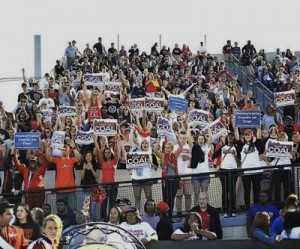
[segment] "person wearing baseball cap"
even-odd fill
[[[158,237],[158,240],[171,240],[171,236],[173,232],[173,229],[172,222],[168,214],[168,212],[170,208],[168,204],[169,203],[163,202],[165,201],[160,201],[156,206],[156,213],[158,217],[159,215],[160,220],[157,225],[156,229]]]
[[[21,164],[18,158],[18,153],[16,153],[16,150],[12,150],[13,160],[14,164],[18,170],[24,177],[24,191],[36,191],[33,193],[29,193],[25,195],[25,203],[29,205],[30,209],[34,207],[41,207],[43,204],[45,199],[45,195],[44,191],[45,187],[44,182],[44,178],[48,165],[45,154],[43,153],[38,153],[38,157],[36,156],[31,156],[28,167],[25,165]]]
[[[250,171],[246,169],[252,168],[259,167],[261,164],[259,153],[260,148],[261,144],[261,127],[257,128],[256,136],[255,138],[253,130],[249,129],[245,129],[243,134],[243,138],[241,141],[238,128],[236,126],[235,131],[235,137],[237,141],[238,147],[238,152],[241,156],[241,168],[246,170],[243,173],[242,179],[244,187],[244,203],[247,210],[250,206],[250,200],[251,186],[252,184],[254,204],[258,201],[258,196],[260,189],[260,183],[263,170],[252,170]]]
[[[157,241],[158,237],[156,232],[147,222],[143,222],[140,215],[139,210],[134,207],[129,208],[125,213],[126,218],[126,222],[124,222],[119,226],[122,228],[130,232],[134,235],[145,245],[152,241]]]

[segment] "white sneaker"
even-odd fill
[[[226,212],[222,217],[223,218],[229,218],[229,216]]]
[[[234,212],[233,214],[232,212],[231,217],[237,217],[237,216]]]

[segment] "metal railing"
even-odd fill
[[[259,189],[268,191],[272,200],[273,192],[272,183],[272,172],[281,170],[285,167],[291,168],[288,193],[296,193],[299,197],[300,191],[300,166],[290,165],[283,166],[261,167],[246,169],[238,169],[217,171],[214,169],[210,172],[195,175],[173,176],[166,179],[158,178],[151,178],[149,183],[152,191],[152,199],[156,202],[163,200],[162,186],[163,182],[177,182],[181,181],[186,185],[187,189],[183,189],[183,195],[179,198],[180,193],[178,190],[176,196],[172,196],[174,208],[173,217],[177,216],[179,201],[184,215],[192,207],[198,205],[198,197],[194,190],[194,183],[199,182],[199,179],[210,179],[210,183],[208,189],[209,203],[213,206],[221,211],[232,213],[236,213],[246,211],[248,207],[244,201],[244,194],[243,177],[249,175],[253,174],[253,170],[258,171],[261,179]],[[111,202],[114,206],[117,198],[128,198],[133,206],[137,207],[143,214],[144,210],[144,205],[147,199],[143,191],[140,197],[137,197],[134,192],[134,188],[140,183],[145,182],[131,181],[124,181],[105,185],[101,185],[106,189],[108,204],[112,196],[108,193],[116,188],[117,194]],[[74,212],[83,208],[83,197],[92,193],[92,186],[88,186],[91,188],[86,189],[87,186],[77,186],[73,187],[56,189],[57,188],[44,189],[46,203],[50,204],[52,208],[52,212],[56,213],[56,207],[57,193],[61,190],[68,190],[72,193],[76,193],[76,202],[68,203]],[[105,208],[106,215],[110,206],[105,207],[101,204],[93,203],[94,217],[95,221],[103,220],[106,217],[101,217],[101,209]],[[12,194],[1,194],[2,198],[9,200],[14,197]],[[24,196],[34,193],[34,191],[21,191],[20,195]],[[253,205],[254,194],[251,190],[250,200]],[[284,197],[282,192],[280,201],[284,201]],[[225,195],[222,202],[222,190]],[[172,189],[168,189],[169,193],[172,193]],[[282,203],[273,203],[279,206]],[[226,211],[222,210],[227,207]],[[222,181],[224,185],[222,189]]]

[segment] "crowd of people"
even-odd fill
[[[236,209],[236,200],[243,184],[245,209],[249,210],[250,204],[259,202],[263,170],[251,169],[262,166],[290,165],[286,167],[272,170],[270,183],[276,204],[283,202],[291,193],[291,165],[299,163],[300,155],[297,100],[294,106],[286,106],[282,117],[274,103],[262,111],[251,90],[245,93],[238,77],[229,70],[235,58],[239,59],[250,76],[250,86],[256,77],[272,91],[285,91],[296,87],[299,81],[298,59],[289,50],[285,53],[278,50],[273,61],[267,62],[263,49],[257,53],[250,40],[242,49],[228,41],[223,48],[224,61],[209,54],[202,41],[195,55],[185,43],[181,49],[177,43],[172,51],[165,46],[158,50],[158,43],[154,44],[149,54],[140,51],[136,43],[127,51],[123,45],[119,51],[112,42],[107,51],[100,36],[92,48],[88,43],[83,51],[79,51],[74,39],[65,50],[66,66],[58,59],[52,74],[48,73],[38,82],[30,79],[21,83],[22,91],[17,98],[18,104],[14,113],[5,111],[4,103],[0,102],[0,166],[5,171],[2,186],[3,198],[8,201],[1,210],[0,218],[6,216],[6,223],[12,215],[10,205],[14,203],[19,220],[15,224],[23,228],[25,240],[36,240],[37,230],[28,232],[24,224],[32,224],[33,216],[45,235],[52,229],[58,231],[79,223],[96,220],[97,197],[101,205],[100,219],[115,224],[116,215],[120,223],[122,205],[131,207],[124,211],[126,221],[121,227],[130,230],[132,225],[144,224],[143,220],[150,220],[141,237],[137,236],[144,243],[162,238],[178,240],[211,239],[222,238],[222,234],[218,212],[207,203],[211,179],[209,173],[216,170],[224,173],[237,168],[247,169],[244,174],[232,174],[232,179],[220,177],[222,198],[222,210],[228,217],[227,211]],[[116,172],[128,168],[128,154],[132,153],[149,154],[142,166],[130,168],[135,205],[136,209],[132,208],[129,200],[116,206],[118,194]],[[240,128],[235,126],[235,114],[237,110],[262,112],[261,124],[255,128]],[[41,141],[39,148],[23,150],[15,147],[15,134],[21,132],[39,132]],[[54,169],[56,173],[55,179],[49,179],[55,182],[57,215],[51,215],[51,206],[45,202],[45,174],[48,169]],[[265,152],[269,141],[293,141],[292,157],[268,157]],[[151,177],[157,169],[161,169],[162,196],[155,208]],[[174,213],[175,202],[178,216],[188,213],[183,229],[172,232],[164,227],[171,228],[169,219]],[[97,134],[95,120],[104,123],[108,121],[117,124],[113,135]],[[75,168],[80,171],[80,206],[88,204],[88,214],[77,207]],[[209,124],[218,120],[225,130],[216,137]],[[145,216],[139,216],[143,191],[146,197]],[[202,111],[201,121],[195,123],[191,118],[194,110]],[[264,75],[266,70],[271,71],[279,80],[276,84]],[[57,236],[49,238],[42,238],[38,243],[57,243]],[[188,102],[184,108],[171,104],[171,99]],[[86,138],[90,131],[89,143],[79,143],[78,132]],[[154,108],[146,110],[144,102],[149,99],[155,101]],[[58,134],[63,134],[62,147],[54,145]],[[100,182],[101,187],[95,199],[90,196]],[[60,107],[73,111],[73,115],[63,115]],[[143,107],[139,109],[134,100],[143,103]],[[255,237],[256,229],[252,229],[250,234]],[[44,220],[37,217],[43,211]],[[253,187],[253,201],[249,200]],[[155,217],[156,207],[161,211]],[[283,199],[280,193],[283,182]],[[193,199],[196,207],[192,208]],[[165,123],[160,125],[160,119]]]

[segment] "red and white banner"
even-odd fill
[[[130,152],[126,153],[126,168],[129,169],[144,167],[151,167],[150,154],[145,152]]]
[[[83,77],[86,87],[87,86],[102,87],[104,83],[102,77],[99,73],[95,73],[93,74],[84,74]]]
[[[113,119],[94,119],[93,124],[93,126],[94,134],[98,136],[115,136],[117,133],[117,120]]]
[[[295,101],[296,95],[294,90],[291,90],[282,92],[274,93],[274,101],[275,105],[279,107],[281,106],[285,106],[294,105],[295,103]]]
[[[90,131],[84,131],[78,130],[76,134],[76,141],[75,139],[76,144],[83,145],[88,145],[94,143],[93,136],[94,132],[92,130]]]
[[[128,100],[127,104],[132,111],[135,112],[139,112],[144,110],[145,108],[145,99],[143,98],[134,98],[136,99],[132,99]]]
[[[160,112],[164,110],[165,108],[165,99],[161,98],[145,98],[145,110],[151,112]]]

